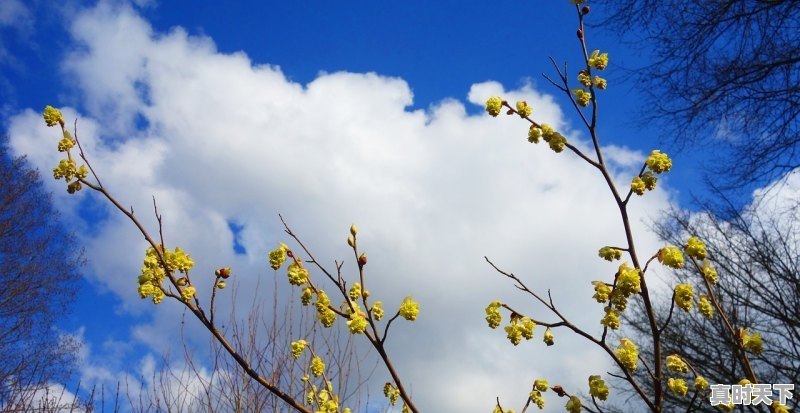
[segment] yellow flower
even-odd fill
[[[588,60],[588,64],[593,67],[599,70],[603,70],[607,67],[608,63],[608,53],[602,53],[601,55],[599,50],[594,50],[591,54]]]
[[[641,291],[640,286],[641,280],[640,271],[637,269],[629,267],[627,263],[623,263],[619,268],[618,272],[616,290],[622,295],[627,298],[633,294]]]
[[[48,127],[54,126],[57,124],[63,124],[64,122],[62,114],[59,110],[47,104],[43,112],[43,117]]]
[[[366,329],[368,323],[363,312],[358,311],[350,314],[349,320],[347,322],[348,327],[351,334],[362,334]]]
[[[632,179],[631,186],[631,191],[636,194],[641,196],[642,195],[643,195],[646,189],[646,185],[644,181],[641,177],[637,176]]]
[[[695,237],[690,237],[687,242],[686,251],[687,255],[688,255],[699,260],[703,260],[706,258],[707,252],[706,248],[703,242],[699,238]]]
[[[503,329],[507,332],[507,337],[512,344],[516,346],[520,343],[523,337],[522,328],[518,323],[517,318],[512,318],[512,322]]]
[[[537,390],[532,390],[529,395],[529,398],[532,403],[536,404],[539,409],[543,409],[544,405],[544,400],[541,391]]]
[[[75,142],[68,130],[64,129],[63,133],[63,137],[58,143],[58,152],[65,152],[71,149],[75,144]]]
[[[681,379],[669,378],[668,381],[668,386],[672,392],[681,397],[686,396],[688,391],[688,387],[685,380]]]
[[[637,369],[639,351],[638,353],[638,347],[630,340],[626,338],[622,338],[619,345],[615,351],[615,354],[625,368],[631,371]]]
[[[500,97],[494,96],[488,99],[486,103],[486,110],[491,116],[495,117],[501,114],[503,101]]]
[[[657,150],[653,150],[646,160],[645,165],[652,171],[656,173],[660,173],[669,171],[672,166],[672,162],[668,155]]]
[[[709,319],[713,318],[714,314],[714,310],[711,304],[707,295],[701,294],[699,299],[698,306],[698,310],[705,318]]]
[[[375,301],[371,309],[371,313],[373,317],[376,321],[380,321],[384,315],[384,311],[382,301]]]
[[[676,354],[674,354],[666,357],[667,369],[674,372],[682,373],[686,373],[688,370],[688,365]]]
[[[312,360],[310,365],[310,369],[313,376],[317,377],[321,376],[324,372],[325,368],[325,364],[323,360],[319,356],[315,356]]]
[[[530,116],[532,113],[532,108],[527,102],[523,100],[524,101],[518,101],[516,104],[517,111],[520,117],[524,118]]]
[[[601,90],[605,90],[607,87],[607,80],[598,76],[594,76],[592,82],[594,86]]]
[[[689,284],[677,284],[674,290],[674,300],[678,307],[685,311],[691,310],[693,304],[694,298],[694,293],[693,286]]]
[[[580,70],[578,74],[578,80],[583,86],[588,87],[592,84],[592,82],[591,78],[586,70]]]
[[[138,290],[138,291],[142,299],[146,298],[152,295],[155,288],[151,283],[147,282],[148,283],[140,284]]]
[[[308,277],[309,273],[307,269],[296,263],[291,263],[287,269],[287,273],[290,284],[299,286],[304,284],[308,281]]]
[[[188,286],[181,289],[181,295],[184,301],[188,301],[192,299],[195,295],[196,291],[195,287],[191,286]]]
[[[332,310],[326,308],[326,309],[322,311],[318,310],[318,314],[317,316],[320,321],[323,325],[323,326],[327,328],[331,327],[334,323],[336,319],[336,313]]]
[[[403,301],[400,306],[399,312],[401,316],[407,320],[412,321],[416,320],[419,310],[419,304],[411,299],[411,296],[407,296]]]
[[[538,143],[540,138],[544,135],[542,129],[534,125],[531,125],[528,132],[528,141],[531,143]]]
[[[567,402],[565,406],[567,412],[572,413],[580,413],[582,408],[582,407],[580,399],[576,396],[571,396]]]
[[[604,401],[606,400],[609,394],[609,390],[607,386],[604,382],[599,375],[591,375],[589,378],[590,395]]]
[[[361,298],[361,294],[362,290],[360,283],[356,282],[351,287],[348,294],[351,300],[355,301]]]
[[[558,132],[553,133],[548,141],[549,146],[554,152],[558,153],[562,152],[567,142],[566,138]]]
[[[490,305],[486,307],[485,311],[487,315],[485,318],[490,328],[495,329],[499,326],[502,321],[502,316],[500,312],[501,302],[497,301],[493,301]]]
[[[295,359],[298,359],[308,344],[308,342],[304,340],[300,340],[294,341],[290,343],[292,357]]]
[[[645,171],[641,176],[641,178],[644,184],[645,188],[646,189],[651,191],[655,189],[657,182],[657,177],[650,171]]]
[[[704,277],[709,280],[709,282],[713,284],[717,284],[718,280],[718,275],[717,270],[713,268],[708,260],[704,260],[702,269]]]
[[[616,260],[620,259],[622,255],[622,251],[616,248],[605,246],[607,247],[602,247],[599,251],[599,256],[604,259],[610,262]]]
[[[599,303],[603,303],[608,301],[611,291],[611,287],[604,282],[600,281],[593,281],[592,283],[595,287],[595,293],[593,297]]]
[[[305,306],[309,305],[311,301],[313,296],[312,297],[313,292],[312,292],[311,288],[307,287],[303,289],[301,297],[301,303],[304,307]]]
[[[552,346],[554,343],[554,337],[551,331],[550,327],[547,327],[544,334],[543,338],[544,344],[545,342],[547,346]]]
[[[575,95],[577,104],[584,107],[588,106],[591,100],[591,93],[588,92],[582,89],[575,89],[571,92]]]
[[[606,315],[601,319],[600,323],[605,326],[613,330],[619,329],[620,325],[619,313],[613,309],[608,305],[605,309]]]
[[[541,392],[546,392],[548,388],[548,384],[547,380],[543,379],[536,379],[533,384],[533,387],[537,390]]]
[[[183,251],[180,247],[176,247],[174,253],[169,253],[169,251],[165,249],[165,253],[168,267],[172,270],[176,270],[182,273],[187,273],[194,266],[194,262],[188,254]]]
[[[279,269],[286,260],[288,247],[284,243],[279,243],[279,247],[269,253],[269,260],[271,267],[275,270]]]
[[[77,167],[75,163],[72,159],[62,159],[59,163],[53,170],[53,175],[56,180],[63,178],[66,181],[70,181],[76,176],[77,172]]]
[[[756,333],[750,334],[747,329],[741,328],[739,330],[739,336],[741,340],[743,346],[746,350],[756,354],[761,354],[763,351],[763,340],[760,333]]]
[[[664,246],[658,253],[658,260],[664,265],[675,269],[679,269],[683,267],[684,263],[684,258],[681,250],[676,247],[672,246]]]
[[[527,317],[523,317],[520,321],[521,332],[523,337],[527,340],[529,340],[533,338],[534,329],[536,325],[534,321]]]
[[[399,389],[395,388],[390,382],[386,382],[383,389],[384,395],[389,399],[391,406],[395,406],[400,394]]]
[[[700,376],[699,376],[695,378],[694,387],[697,390],[702,391],[708,388],[709,387],[709,383],[704,377]]]
[[[782,405],[778,403],[780,402],[776,400],[771,403],[770,408],[771,409],[773,413],[790,413],[790,411],[787,406],[788,405]]]

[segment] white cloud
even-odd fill
[[[583,389],[587,376],[607,369],[601,355],[564,330],[555,330],[557,346],[544,347],[539,327],[536,341],[512,347],[501,332],[486,328],[483,307],[498,298],[540,319],[554,321],[544,308],[520,293],[482,260],[485,254],[543,294],[548,288],[566,316],[595,332],[603,307],[591,301],[593,279],[610,279],[617,268],[596,258],[599,246],[624,244],[618,211],[599,173],[568,152],[560,154],[526,142],[527,125],[510,117],[469,116],[459,99],[445,99],[428,111],[408,111],[414,97],[405,81],[372,73],[324,73],[306,86],[288,81],[277,66],[255,65],[244,53],[220,54],[210,39],[190,36],[180,28],[158,34],[130,8],[102,4],[78,16],[71,31],[78,45],[63,65],[66,76],[75,81],[87,113],[64,109],[67,119],[79,118],[79,136],[104,184],[156,234],[151,196],[155,195],[164,218],[165,240],[191,252],[197,263],[194,278],[199,281],[222,265],[231,265],[246,297],[259,277],[273,278],[264,253],[285,237],[276,215],[280,211],[324,264],[349,257],[345,241],[351,221],[360,225],[359,244],[368,252],[367,283],[374,296],[393,308],[409,293],[421,302],[421,317],[415,324],[396,323],[389,345],[401,375],[412,387],[418,404],[426,411],[489,411],[497,394],[515,402],[525,396],[534,377],[547,377],[551,383]],[[123,310],[153,314],[153,322],[132,327],[134,337],[160,352],[175,343],[181,309],[170,301],[157,307],[138,299],[134,283],[146,245],[133,226],[108,207],[110,217],[95,223],[78,223],[85,229],[93,281],[118,294]],[[45,171],[58,161],[57,132],[43,126],[39,115],[28,110],[11,120],[11,146]],[[488,95],[501,94],[510,100],[525,97],[534,108],[534,116],[557,127],[582,149],[588,144],[570,126],[552,97],[528,86],[506,92],[496,81],[472,85],[467,100],[480,105]],[[633,201],[632,216],[641,251],[652,252],[660,246],[640,222],[668,205],[669,196],[661,189]],[[69,197],[60,183],[48,182],[66,216],[79,221],[78,207],[90,191]],[[609,153],[612,162],[627,168],[643,156],[614,146]],[[234,255],[228,220],[243,224],[242,240],[247,256]],[[188,338],[200,343],[206,336],[196,323],[187,322]],[[388,376],[381,370],[376,375],[374,395]],[[630,181],[631,170],[619,169],[621,186]],[[136,129],[136,115],[147,119],[147,129]],[[241,315],[251,299],[236,300]],[[352,276],[353,264],[348,260],[343,275]],[[208,298],[207,285],[199,284],[199,295]],[[553,397],[551,405],[564,405]]]

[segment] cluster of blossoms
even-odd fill
[[[540,139],[544,140],[554,152],[559,153],[563,151],[566,146],[567,142],[566,138],[547,124],[539,124],[531,120],[532,124],[528,132],[528,141],[532,143],[538,143]],[[486,103],[486,109],[487,113],[494,117],[498,116],[502,111],[503,106],[508,104],[501,97],[493,96],[488,99]],[[517,113],[520,117],[528,119],[534,109],[525,101],[518,101],[516,104],[516,109],[509,109],[508,114]]]
[[[152,297],[153,303],[158,304],[164,300],[164,292],[162,284],[166,276],[165,267],[171,274],[176,271],[188,275],[188,273],[194,265],[194,262],[188,254],[177,246],[173,252],[162,246],[164,260],[164,265],[160,262],[158,253],[153,247],[149,247],[146,252],[141,271],[141,275],[138,278],[138,291],[142,299]],[[177,280],[181,296],[184,301],[192,300],[197,290],[189,284],[187,277],[183,277]]]
[[[548,388],[548,382],[543,379],[536,379],[533,384],[533,388],[530,394],[529,393],[529,398],[532,403],[536,404],[539,409],[543,409],[545,403],[543,397],[542,393],[546,392]]]
[[[400,395],[400,390],[396,387],[390,382],[386,382],[383,389],[384,396],[389,399],[390,405],[395,406],[400,398],[401,394]],[[411,411],[407,404],[403,404],[401,412],[404,413],[410,413]]]
[[[62,138],[58,143],[57,147],[59,152],[65,152],[67,157],[60,160],[57,166],[53,168],[53,175],[56,180],[64,179],[67,184],[67,189],[68,193],[72,194],[82,189],[82,185],[81,180],[88,176],[88,170],[85,164],[78,167],[71,155],[70,150],[75,146],[76,141],[66,128],[62,113],[57,108],[47,105],[42,114],[46,124],[49,127],[60,125],[62,132]]]
[[[308,384],[310,388],[306,395],[306,403],[312,406],[317,405],[316,413],[350,413],[351,411],[348,407],[340,411],[339,398],[334,392],[332,382],[325,380],[325,386],[321,389],[311,383],[311,376],[324,379],[325,369],[326,367],[323,359],[314,353],[310,348],[311,358],[308,368],[312,376],[306,374],[301,379],[301,381]],[[309,343],[301,339],[290,343],[290,349],[292,357],[296,360],[300,358],[305,349],[309,347]]]
[[[639,353],[638,348],[630,339],[622,338],[615,352],[615,354],[620,361],[622,365],[630,371],[635,370],[637,366]]]
[[[530,318],[522,316],[516,313],[512,312],[510,317],[510,321],[508,325],[504,327],[508,340],[515,346],[519,344],[523,339],[528,340],[532,340],[536,322]],[[490,328],[495,329],[501,324],[502,320],[500,309],[503,305],[500,301],[493,301],[485,308],[486,316],[485,318]],[[554,337],[550,328],[551,327],[547,327],[543,336],[543,341],[546,345],[550,346],[554,344]]]
[[[605,383],[599,375],[591,375],[589,378],[590,395],[601,400],[605,401],[609,394],[609,389]]]
[[[740,328],[738,334],[740,340],[745,350],[749,351],[756,354],[761,354],[763,351],[763,340],[760,333],[750,333],[746,328]]]
[[[645,166],[648,170],[641,173],[633,178],[631,182],[631,191],[636,194],[641,196],[647,191],[651,191],[655,189],[657,184],[658,179],[655,175],[670,171],[672,166],[672,162],[668,155],[658,150],[653,150],[645,162]]]

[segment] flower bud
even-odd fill
[[[184,277],[177,279],[177,284],[180,286],[184,286],[188,284],[188,280]]]
[[[363,267],[367,262],[367,257],[365,253],[363,253],[359,256],[358,261],[358,263],[360,267]]]
[[[578,29],[576,33],[578,38],[581,39],[583,39],[583,31],[580,29]]]
[[[226,279],[230,277],[231,271],[230,267],[224,267],[215,271],[216,276],[221,278]]]
[[[218,289],[223,289],[227,286],[226,285],[225,281],[219,281],[216,285]]]
[[[364,298],[368,298],[370,296],[370,292],[367,290],[362,290],[362,296],[363,294]]]
[[[590,10],[589,6],[584,6],[581,10],[581,11],[583,15],[587,15],[590,11]]]
[[[358,231],[358,227],[354,224],[352,224],[350,228],[350,232],[352,236],[356,236],[356,235]]]
[[[354,237],[350,236],[349,236],[347,240],[347,242],[350,247],[354,247],[355,245],[355,241]]]

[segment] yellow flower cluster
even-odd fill
[[[307,269],[303,267],[301,263],[293,263],[288,266],[287,270],[287,274],[290,284],[299,286],[304,284],[308,282],[308,277],[309,273]]]
[[[400,316],[401,316],[407,320],[412,321],[416,320],[419,312],[419,303],[412,300],[411,296],[407,296],[403,301],[400,306],[399,311]]]
[[[592,82],[598,89],[605,90],[607,87],[607,80],[598,76],[594,76]]]
[[[307,347],[308,343],[307,341],[301,339],[301,340],[294,341],[290,343],[291,353],[293,358],[298,360],[302,353],[305,349]]]
[[[350,313],[349,318],[347,325],[351,334],[361,334],[365,331],[368,324],[366,319],[366,315],[356,306],[356,311]]]
[[[694,290],[692,285],[683,283],[677,285],[674,289],[674,300],[676,305],[680,308],[685,311],[690,311],[693,305],[694,297]]]
[[[174,252],[164,247],[164,254],[168,271],[177,271],[185,274],[189,272],[195,263],[188,254],[183,251],[180,247],[176,247]]]
[[[652,171],[645,171],[642,175],[634,177],[631,183],[631,188],[632,192],[640,196],[644,194],[645,190],[651,191],[655,189],[657,184],[657,178]]]
[[[583,89],[575,89],[571,92],[575,95],[575,100],[577,104],[583,107],[587,107],[591,100],[591,93]]]
[[[311,288],[309,287],[305,287],[302,291],[300,299],[301,299],[301,303],[303,306],[307,306],[310,304],[313,297],[313,292]]]
[[[599,375],[591,375],[589,378],[590,395],[601,400],[605,401],[609,394],[609,389],[605,383]]]
[[[314,356],[310,364],[310,371],[314,377],[320,377],[324,372],[325,368],[325,364],[323,360],[318,356]]]
[[[63,178],[67,184],[67,192],[73,194],[82,189],[82,184],[80,181],[88,176],[88,170],[86,165],[77,166],[75,162],[70,155],[69,151],[76,143],[72,136],[64,126],[63,116],[59,110],[49,105],[45,107],[42,115],[48,127],[60,125],[62,129],[62,138],[58,143],[58,152],[67,152],[67,158],[60,160],[58,165],[53,168],[53,173],[54,179],[58,180]]]
[[[682,253],[680,249],[676,247],[672,246],[664,246],[658,253],[657,257],[659,261],[664,265],[675,269],[679,269],[683,267],[684,263],[684,258]]]
[[[151,247],[147,249],[146,254],[138,281],[139,284],[138,291],[142,299],[152,296],[154,304],[158,304],[164,300],[164,293],[161,286],[165,276],[165,272],[158,259],[158,255],[154,248]]]
[[[595,287],[595,293],[593,297],[598,303],[602,303],[607,302],[612,291],[610,286],[604,282],[600,281],[593,281],[592,283]]]
[[[718,280],[718,274],[716,269],[712,267],[710,262],[708,260],[704,260],[702,269],[703,275],[709,282],[713,284],[717,284]]]
[[[622,338],[615,352],[615,354],[625,368],[631,371],[635,370],[637,368],[639,352],[635,343],[626,338]]]
[[[601,319],[600,323],[605,326],[613,330],[619,329],[620,325],[619,313],[610,306],[605,306],[605,316]]]
[[[317,290],[317,301],[315,305],[317,310],[317,317],[323,325],[324,327],[328,328],[332,326],[336,319],[336,313],[329,308],[330,304],[330,300],[325,292],[321,290]]]
[[[592,67],[599,70],[603,70],[607,67],[608,63],[608,53],[603,53],[601,54],[599,50],[594,50],[589,57],[588,64]]]
[[[565,406],[565,409],[570,413],[580,413],[582,409],[582,405],[580,399],[576,396],[571,396],[568,400]]]
[[[50,127],[54,126],[58,124],[64,125],[64,120],[61,112],[57,109],[47,104],[43,112],[43,117],[45,121],[47,126]]]
[[[500,97],[494,96],[488,99],[486,103],[486,110],[491,116],[495,117],[501,114],[503,101]]]
[[[533,384],[533,389],[529,396],[531,402],[537,405],[538,409],[543,409],[545,402],[542,393],[547,391],[548,387],[548,382],[543,379],[536,379]]]
[[[627,298],[634,294],[641,291],[640,286],[641,281],[640,270],[630,267],[627,263],[623,263],[619,268],[618,273],[617,282],[615,290]]]
[[[521,342],[522,338],[529,340],[533,338],[533,332],[536,324],[528,317],[521,317],[512,315],[510,324],[503,329],[507,332],[507,337],[513,345],[517,345]]]
[[[672,166],[672,162],[669,156],[665,153],[663,153],[659,150],[653,150],[646,160],[645,163],[648,168],[652,171],[656,173],[660,173],[669,171]]]
[[[375,321],[379,321],[383,318],[384,314],[383,304],[382,301],[375,301],[372,306],[371,309],[371,314]]]
[[[749,351],[756,354],[761,354],[763,351],[763,340],[760,333],[756,333],[750,334],[747,329],[741,328],[739,330],[739,337],[745,350]]]
[[[687,245],[685,249],[687,254],[688,255],[699,260],[703,260],[706,258],[707,252],[705,245],[699,238],[695,237],[690,237],[687,242]]]
[[[621,259],[622,253],[620,249],[615,248],[606,246],[601,248],[598,253],[600,257],[610,262],[612,261]]]
[[[196,288],[192,286],[188,286],[181,288],[181,296],[183,300],[187,302],[191,300],[194,296],[196,292]]]
[[[704,294],[701,294],[699,299],[698,306],[698,310],[705,318],[709,319],[713,318],[714,314],[714,310],[708,296]]]
[[[552,346],[554,343],[554,335],[553,335],[550,327],[547,327],[543,336],[543,339],[544,343],[548,346]]]
[[[543,136],[543,132],[541,128],[535,125],[531,125],[529,129],[528,136],[528,141],[531,143],[538,143],[540,138]]]
[[[694,384],[694,388],[697,390],[701,391],[705,390],[709,387],[709,383],[705,378],[701,376],[697,376],[695,379]]]
[[[498,301],[494,301],[487,306],[485,310],[486,314],[485,318],[490,328],[495,329],[499,326],[502,321],[502,316],[500,312],[500,308],[502,305],[502,303]]]
[[[279,247],[269,253],[269,260],[271,268],[275,270],[279,269],[284,262],[286,261],[287,257],[287,252],[289,249],[287,245],[283,243],[279,243]]]
[[[688,388],[687,384],[684,379],[668,378],[668,386],[671,391],[677,395],[681,397],[686,396],[687,392],[688,392]]]
[[[349,290],[348,294],[351,300],[355,301],[361,298],[362,293],[362,289],[360,283],[357,282],[353,284]]]
[[[681,359],[679,355],[675,354],[666,357],[666,361],[667,369],[674,372],[681,373],[686,373],[688,370],[688,365]]]
[[[384,395],[388,398],[390,403],[392,406],[396,405],[398,399],[400,395],[400,391],[389,382],[386,382],[384,386],[383,391]]]
[[[516,104],[516,108],[518,113],[520,117],[525,118],[531,115],[532,113],[532,108],[527,102],[523,100],[524,101],[518,101]]]
[[[592,80],[587,70],[580,70],[578,74],[578,80],[583,86],[588,87],[592,85]]]

